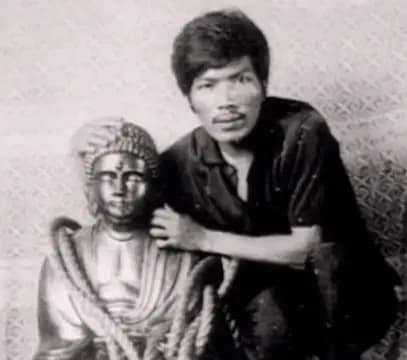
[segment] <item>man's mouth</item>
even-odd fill
[[[214,124],[225,124],[223,125],[231,124],[244,120],[245,117],[244,114],[238,113],[231,113],[227,114],[221,115],[215,117],[214,120]]]

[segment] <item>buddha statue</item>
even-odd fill
[[[159,249],[149,235],[149,225],[152,212],[161,202],[157,150],[151,137],[142,127],[123,121],[107,128],[111,135],[111,140],[93,147],[81,157],[85,192],[89,209],[94,218],[92,225],[83,226],[76,221],[65,217],[56,218],[51,225],[52,250],[42,266],[39,285],[38,316],[40,343],[34,360],[66,359],[109,360],[128,359],[214,359],[225,358],[226,354],[244,354],[239,350],[238,329],[223,300],[236,272],[237,263],[230,260],[166,249]]]

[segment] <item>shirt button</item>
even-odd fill
[[[304,221],[305,220],[301,217],[298,217],[297,220],[298,223],[302,224]]]
[[[276,188],[275,186],[275,191],[278,192],[282,191],[281,190],[281,188],[277,186]]]
[[[331,329],[332,328],[332,324],[331,323],[327,321],[326,323],[325,321],[325,325],[326,329]]]

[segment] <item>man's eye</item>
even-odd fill
[[[211,83],[200,83],[202,84],[198,84],[197,87],[198,90],[208,90],[212,88],[213,88],[214,85]]]
[[[237,78],[237,80],[238,82],[243,84],[252,81],[252,80],[251,76],[247,75],[242,75]]]

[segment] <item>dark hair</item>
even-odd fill
[[[172,69],[179,87],[184,95],[188,95],[194,79],[208,69],[221,67],[238,58],[249,56],[255,71],[260,81],[267,82],[269,70],[270,57],[268,44],[264,34],[255,23],[239,10],[221,10],[223,11],[210,12],[196,18],[187,23],[176,38],[173,45],[172,62]]]

